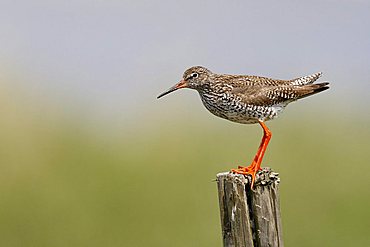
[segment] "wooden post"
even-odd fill
[[[278,186],[280,179],[277,173],[273,172],[270,168],[265,168],[257,174],[253,192],[250,188],[250,177],[237,174],[233,174],[228,172],[217,174],[217,178],[223,240],[224,247],[283,247]]]

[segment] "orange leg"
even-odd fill
[[[252,178],[251,187],[252,190],[255,180],[256,174],[260,169],[261,171],[261,163],[266,150],[268,144],[271,138],[272,134],[271,132],[263,122],[259,120],[259,124],[260,124],[264,131],[264,134],[261,143],[252,163],[250,166],[246,167],[239,166],[238,169],[232,169],[231,172],[239,174],[250,175],[251,175]]]

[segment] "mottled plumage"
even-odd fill
[[[215,115],[228,120],[244,124],[259,123],[262,127],[264,131],[264,135],[261,144],[255,157],[251,165],[247,167],[240,167],[231,171],[233,172],[252,176],[251,185],[252,188],[255,178],[256,172],[261,169],[260,167],[266,148],[271,137],[271,133],[264,122],[273,119],[279,115],[289,103],[320,92],[329,88],[329,83],[326,82],[313,84],[321,75],[321,73],[316,73],[312,75],[297,78],[290,80],[280,80],[257,76],[239,75],[215,74],[208,69],[200,66],[196,66],[188,69],[184,72],[182,80],[177,84],[157,97],[159,98],[169,93],[181,88],[189,88],[197,90],[205,107]]]
[[[186,84],[186,87],[194,89],[198,91],[204,105],[209,111],[215,115],[235,122],[247,124],[270,120],[275,118],[282,112],[286,105],[291,102],[328,89],[328,83],[324,83],[312,84],[321,76],[321,72],[312,75],[289,80],[280,80],[257,76],[217,74],[213,73],[206,68],[199,66],[188,68],[184,73],[182,82]]]

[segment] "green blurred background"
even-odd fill
[[[2,1],[0,20],[1,35],[0,40],[0,246],[222,246],[215,175],[238,165],[249,164],[263,135],[258,125],[240,125],[215,118],[204,109],[197,94],[189,90],[179,91],[158,101],[155,97],[180,79],[183,71],[189,66],[201,64],[216,72],[236,74],[254,74],[285,79],[323,71],[323,79],[331,82],[331,90],[290,105],[280,119],[267,123],[274,134],[263,163],[281,174],[280,188],[285,246],[370,246],[370,195],[369,114],[370,66],[369,3],[365,1],[313,1],[302,3],[291,1],[250,2],[246,1],[77,1]]]

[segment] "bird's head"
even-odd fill
[[[212,72],[206,68],[201,66],[195,66],[188,69],[184,72],[183,77],[181,81],[158,96],[157,98],[159,98],[168,94],[178,89],[183,88],[189,88],[199,90],[205,85],[209,83],[209,78],[212,74]]]

